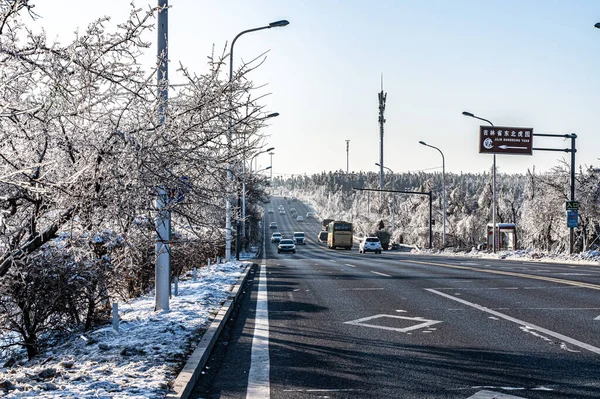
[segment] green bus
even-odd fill
[[[340,247],[351,250],[353,245],[353,227],[352,223],[347,222],[343,221],[333,221],[329,223],[327,228],[328,236],[327,243],[329,249],[334,249]]]

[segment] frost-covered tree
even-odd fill
[[[81,287],[81,301],[74,305],[73,319],[89,328],[94,320],[106,316],[108,301],[117,294],[127,296],[143,292],[152,282],[155,201],[158,186],[167,189],[174,228],[191,232],[196,240],[213,243],[211,248],[201,245],[180,246],[187,256],[178,256],[178,245],[173,245],[175,271],[187,267],[178,260],[212,255],[223,243],[225,193],[238,183],[226,181],[226,164],[232,164],[237,177],[242,155],[254,152],[264,142],[259,130],[265,122],[261,100],[247,74],[262,63],[260,58],[240,67],[230,81],[223,70],[226,54],[209,56],[207,73],[195,74],[181,64],[177,72],[183,83],[170,89],[168,81],[162,80],[159,86],[169,87],[169,103],[161,105],[156,93],[156,71],[144,67],[140,60],[151,44],[143,39],[154,27],[156,10],[131,9],[130,16],[113,31],[107,29],[109,18],[104,17],[92,22],[69,43],[49,42],[44,32],[36,33],[27,27],[28,21],[37,17],[29,0],[0,0],[0,186],[0,279],[7,290],[11,280],[35,270],[40,253],[58,251],[68,264],[84,265],[75,272],[81,273],[87,285]],[[5,303],[3,315],[25,323],[24,309],[9,291],[1,291],[0,295]],[[230,118],[232,122],[233,141],[227,139],[227,128]],[[164,121],[157,118],[158,106],[164,108]],[[59,236],[62,241],[60,246],[52,245]],[[157,67],[168,60],[158,58]],[[260,184],[253,189],[262,191]]]

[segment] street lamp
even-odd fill
[[[244,151],[242,162],[242,173],[243,177],[242,184],[242,241],[245,237],[246,222],[245,224],[246,216],[246,166],[245,153]],[[269,114],[262,118],[257,119],[260,120],[264,120],[270,118],[279,116],[279,113],[275,112],[270,114]],[[261,153],[259,152],[255,156]],[[236,233],[239,235],[239,232]],[[268,152],[268,150],[264,152]],[[269,149],[272,150],[273,148]],[[251,161],[252,163],[252,158]]]
[[[390,173],[394,174],[393,170],[388,167],[384,166],[384,168],[388,170]],[[380,165],[380,163],[376,163],[374,164],[378,167],[382,167]]]
[[[419,141],[420,144],[437,150],[439,151],[442,157],[443,165],[442,180],[443,178],[443,246],[445,249],[446,245],[446,198],[445,175],[445,158],[443,152],[438,148],[434,146],[428,144],[423,141]]]
[[[494,152],[493,157],[493,207],[492,218],[493,230],[492,228],[493,236],[493,252],[496,253],[496,214],[497,200],[496,179],[496,155]],[[465,111],[461,113],[466,116],[484,121],[488,123],[494,128],[494,124],[490,121],[486,119],[477,116],[469,112]],[[486,240],[487,242],[487,235]]]
[[[226,242],[225,255],[226,261],[231,261],[231,225],[232,207],[230,191],[230,185],[233,180],[233,176],[231,172],[230,157],[228,157],[227,174],[227,179],[228,183],[226,187],[227,192],[226,205]],[[229,74],[229,87],[232,91],[233,69],[233,53],[234,45],[238,38],[244,34],[275,27],[284,27],[290,23],[286,20],[281,20],[279,21],[272,22],[268,25],[243,31],[237,34],[233,40],[230,47]],[[232,103],[230,95],[229,118],[227,137],[229,155],[231,155],[232,133]]]
[[[273,172],[272,171],[272,162],[273,156],[275,153],[271,151],[270,153],[269,151],[270,159],[270,178],[272,179]]]
[[[598,23],[597,23],[593,26],[596,26],[594,27],[600,29],[600,22]]]
[[[250,160],[250,171],[252,171],[252,163],[253,161],[258,155],[272,151],[276,148],[275,147],[271,147],[263,151],[261,151],[255,154]],[[257,167],[254,168],[257,169]]]

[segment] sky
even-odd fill
[[[207,57],[214,50],[219,55],[239,32],[285,18],[290,25],[246,34],[234,44],[234,68],[268,50],[266,62],[249,76],[258,85],[265,85],[265,110],[281,114],[270,120],[263,133],[269,136],[264,147],[275,147],[272,159],[274,177],[344,170],[349,155],[349,171],[378,171],[379,152],[378,97],[382,79],[387,98],[385,113],[384,165],[395,172],[441,171],[441,154],[418,143],[421,139],[443,151],[447,173],[489,172],[493,156],[477,152],[480,121],[461,115],[465,110],[489,120],[498,126],[533,127],[534,133],[577,134],[576,165],[600,167],[600,71],[600,30],[593,27],[600,19],[600,2],[593,0],[546,1],[536,0],[377,0],[221,0],[217,1],[169,0],[169,77],[177,84],[176,68],[181,63],[198,74],[208,72]],[[130,3],[126,0],[81,1],[55,0],[33,2],[41,18],[35,23],[45,28],[51,38],[68,41],[77,27],[83,28],[93,19],[108,14],[116,23],[127,19]],[[571,160],[567,152],[535,151],[532,156],[514,155],[497,156],[498,173],[524,173],[529,169],[548,171],[562,159]],[[533,148],[570,148],[570,140],[535,137]],[[258,157],[259,167],[270,166],[270,157],[266,153]],[[149,7],[148,0],[135,0],[136,7]],[[350,140],[348,154],[345,140]]]

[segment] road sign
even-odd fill
[[[579,201],[566,201],[566,207],[565,205],[566,210],[578,210],[579,206]]]
[[[567,211],[567,227],[570,228],[574,228],[578,227],[578,211],[576,210],[571,210]]]
[[[520,155],[532,155],[533,128],[507,127],[500,127],[480,126],[479,149],[479,153],[513,154]]]

